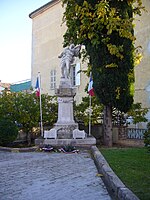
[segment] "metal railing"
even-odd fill
[[[127,138],[130,139],[143,139],[144,134],[147,130],[148,129],[143,129],[131,128],[127,128]]]

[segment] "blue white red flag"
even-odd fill
[[[35,85],[36,92],[36,96],[39,97],[40,95],[40,89],[39,82],[39,78],[37,76],[36,87]]]
[[[88,87],[88,92],[90,96],[94,96],[93,82],[92,75],[91,73],[90,78],[90,79]]]

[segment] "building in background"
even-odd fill
[[[10,83],[2,83],[0,79],[0,93],[1,95],[4,90],[5,90],[9,91],[10,89]]]
[[[143,58],[140,64],[136,67],[135,68],[135,90],[134,101],[136,102],[140,102],[142,103],[142,107],[147,108],[150,110],[150,1],[148,0],[142,0],[143,4],[145,7],[147,11],[148,12],[142,12],[142,16],[138,17],[135,21],[136,25],[135,30],[135,35],[137,39],[136,42],[136,46],[140,46],[142,47],[141,52],[143,56]],[[147,117],[150,122],[150,111],[147,116]]]
[[[64,11],[62,7],[62,2],[59,0],[53,0],[36,10],[32,12],[29,16],[32,20],[32,57],[31,78],[33,88],[39,71],[41,75],[41,93],[47,93],[50,95],[55,95],[55,88],[59,86],[61,73],[60,64],[60,60],[58,57],[63,50],[63,35],[66,29],[66,27],[62,22],[63,13]],[[75,97],[76,102],[81,102],[83,96],[87,95],[84,90],[88,82],[88,78],[82,73],[77,73],[80,69],[84,70],[88,67],[84,64],[84,66],[78,58],[76,58],[72,68],[72,83],[77,89],[77,93]]]
[[[54,96],[54,90],[59,84],[61,71],[59,65],[60,61],[57,56],[62,52],[63,40],[63,35],[67,27],[63,24],[62,26],[62,19],[64,10],[62,7],[62,2],[59,0],[52,0],[46,4],[31,13],[29,16],[32,20],[32,63],[31,72],[32,86],[34,87],[36,80],[36,78],[39,71],[41,74],[41,83],[42,93],[47,93]],[[137,39],[136,46],[142,46],[141,53],[142,51],[143,57],[142,61],[135,69],[135,94],[134,99],[135,103],[137,102],[141,102],[143,107],[150,109],[150,19],[150,0],[142,0],[143,3],[147,11],[148,12],[143,12],[141,17],[135,19],[135,25],[136,23],[135,31],[135,35]],[[77,71],[81,69],[83,70],[86,69],[86,64],[83,64],[77,59],[74,64],[74,67],[72,73],[72,81],[74,85],[77,89],[77,95],[75,96],[77,103],[81,101],[83,96],[87,95],[85,92],[85,87],[88,82],[88,78],[82,73],[77,75]],[[150,112],[148,116],[150,122]]]
[[[30,93],[31,91],[32,86],[31,85],[31,80],[27,79],[29,80],[25,80],[14,83],[10,85],[10,92],[25,92]]]

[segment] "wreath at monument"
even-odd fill
[[[59,148],[51,146],[52,145],[45,145],[41,147],[40,146],[40,151],[49,152],[56,152],[71,153],[79,153],[79,151],[80,150],[76,149],[76,147],[69,145],[64,146],[60,148],[59,146]]]
[[[76,147],[68,145],[66,146],[65,146],[59,149],[61,152],[66,153],[77,153],[80,151],[76,149]]]

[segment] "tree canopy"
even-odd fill
[[[134,43],[135,39],[134,35],[133,14],[141,14],[142,2],[141,0],[101,0],[97,1],[91,0],[84,1],[86,0],[63,0],[64,5],[66,5],[64,15],[64,20],[68,28],[64,36],[64,45],[71,43],[79,43],[85,45],[86,50],[85,55],[89,56],[89,66],[92,71],[94,83],[94,89],[99,101],[105,105],[113,106],[122,111],[127,111],[131,106],[133,102],[133,94],[134,72],[134,62],[136,58],[135,51]]]

